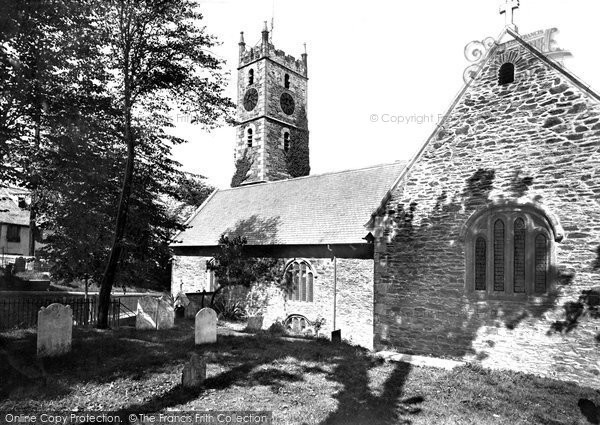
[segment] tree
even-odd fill
[[[3,83],[0,104],[0,179],[25,186],[31,190],[29,255],[34,255],[39,193],[46,183],[40,173],[45,166],[44,160],[46,153],[54,148],[47,136],[60,133],[57,129],[76,122],[82,115],[83,104],[90,105],[102,90],[100,82],[103,78],[104,69],[97,66],[101,45],[93,42],[92,22],[96,16],[90,11],[90,1],[75,2],[67,0],[48,1],[40,0],[26,0],[17,2],[1,0],[0,8],[3,12],[0,21],[0,79]]]
[[[111,51],[109,63],[114,75],[121,110],[122,130],[121,138],[127,147],[127,159],[124,169],[120,199],[118,205],[113,242],[100,287],[98,327],[105,328],[108,324],[108,312],[111,290],[115,280],[118,265],[124,246],[124,237],[131,197],[136,159],[136,145],[143,141],[134,128],[136,120],[152,115],[156,118],[162,113],[162,121],[165,126],[171,124],[166,115],[169,110],[167,99],[177,102],[180,110],[194,117],[193,122],[212,128],[233,107],[231,101],[223,96],[223,80],[220,72],[222,63],[206,51],[216,43],[213,38],[205,34],[199,23],[202,18],[193,0],[173,0],[154,2],[139,0],[119,0],[107,4],[104,21],[108,45]]]
[[[283,265],[277,259],[267,258],[255,258],[249,257],[244,254],[244,248],[247,244],[247,239],[242,236],[235,236],[231,238],[223,234],[219,240],[219,250],[212,260],[207,262],[207,269],[213,271],[219,283],[219,286],[212,296],[211,305],[217,294],[225,288],[236,286],[240,286],[248,288],[258,281],[263,281],[286,287],[289,285],[289,282],[282,278],[283,272]]]

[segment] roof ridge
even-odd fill
[[[328,172],[317,174],[273,181],[262,182],[253,184],[249,184],[218,190],[221,192],[234,190],[246,188],[251,187],[262,187],[262,186],[293,181],[304,180],[306,179],[339,174],[363,171],[378,168],[390,167],[396,165],[406,165],[408,161],[404,160],[400,160],[390,163],[384,163],[360,168],[341,170]]]
[[[537,57],[568,78],[573,83],[597,101],[600,102],[600,95],[589,85],[585,83],[582,79],[578,77],[565,66],[559,63],[545,54],[531,43],[523,39],[521,35],[509,28],[507,28],[507,33],[511,35],[515,40],[523,45],[531,51]]]

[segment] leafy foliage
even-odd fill
[[[243,182],[247,180],[248,176],[247,175],[251,168],[253,163],[246,150],[245,150],[241,158],[236,161],[235,170],[231,183],[231,187],[239,187]]]
[[[170,0],[158,2],[81,0],[27,0],[16,2],[0,0],[1,17],[0,48],[0,77],[3,82],[0,104],[0,179],[9,179],[32,189],[31,221],[50,231],[44,254],[55,260],[55,275],[68,278],[87,274],[102,282],[100,302],[101,318],[99,325],[104,326],[111,289],[115,282],[135,282],[152,285],[168,280],[169,242],[173,234],[182,228],[180,215],[172,211],[168,199],[194,206],[212,190],[180,172],[179,165],[171,159],[171,148],[183,141],[166,133],[165,128],[172,127],[171,108],[175,106],[183,113],[193,117],[192,122],[211,129],[226,120],[233,105],[223,93],[225,75],[222,71],[222,62],[207,52],[217,41],[203,30],[197,3],[191,0]]]
[[[267,258],[252,258],[244,255],[244,246],[247,245],[247,239],[242,236],[235,236],[231,238],[223,234],[219,240],[219,245],[220,249],[215,255],[212,261],[207,261],[207,269],[213,271],[219,283],[219,288],[235,286],[250,287],[259,280],[280,283],[283,272],[283,266],[278,260]]]
[[[286,167],[292,178],[306,176],[310,174],[309,141],[309,135],[307,118],[304,106],[300,111],[299,128],[291,130],[291,141],[290,148],[286,155]]]

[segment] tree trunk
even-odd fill
[[[111,291],[113,286],[122,249],[122,242],[125,231],[130,196],[132,187],[135,155],[134,152],[134,143],[131,128],[131,121],[130,112],[126,111],[125,137],[127,141],[128,154],[119,205],[117,215],[115,234],[112,247],[104,274],[101,283],[99,296],[98,315],[98,328],[105,329],[108,327],[108,319]],[[126,100],[126,104],[130,103]]]
[[[124,34],[125,42],[123,49],[124,100],[123,111],[125,120],[124,131],[124,138],[127,145],[128,152],[120,199],[117,214],[113,244],[101,283],[98,301],[98,322],[97,327],[101,329],[108,329],[108,319],[110,303],[110,297],[116,274],[118,264],[121,254],[123,237],[125,232],[130,196],[132,190],[134,169],[135,154],[134,147],[134,139],[131,122],[132,110],[132,98],[131,75],[129,58],[130,52],[129,33]]]

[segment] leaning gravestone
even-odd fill
[[[215,311],[209,308],[202,308],[197,314],[195,318],[195,343],[196,345],[208,343],[215,343],[217,340],[217,315]]]
[[[47,357],[56,356],[68,353],[71,349],[73,317],[71,307],[56,303],[54,303],[46,307],[42,307],[38,312],[37,337],[37,353],[38,357]]]
[[[174,325],[174,321],[175,311],[168,301],[148,296],[138,299],[136,322],[136,329],[171,329]]]
[[[196,387],[201,386],[206,378],[206,361],[202,358],[196,353],[192,353],[190,357],[190,361],[185,364],[182,375],[182,386],[185,388],[192,388]]]

